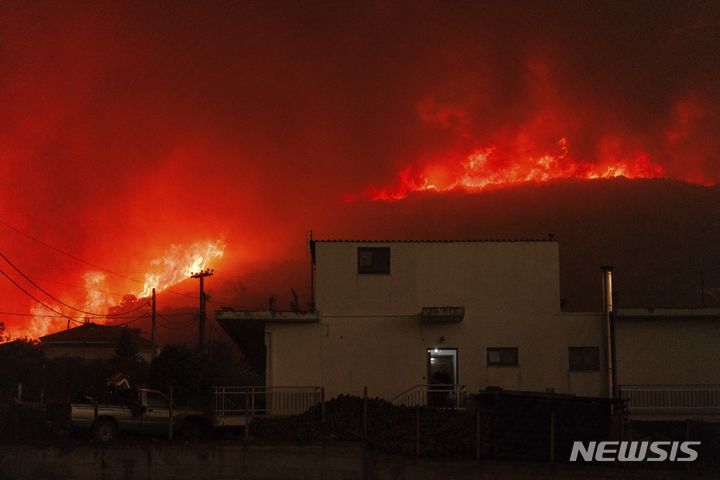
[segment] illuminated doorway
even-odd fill
[[[427,348],[428,392],[427,403],[429,407],[444,408],[451,408],[455,406],[457,392],[455,387],[458,383],[458,353],[457,348]]]

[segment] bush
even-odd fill
[[[316,406],[301,415],[281,418],[259,418],[254,420],[251,426],[252,437],[262,440],[276,440],[300,442],[315,442],[327,439],[342,440],[356,440],[363,437],[363,399],[355,396],[340,395],[326,403],[325,423],[321,423],[321,406]],[[423,455],[469,457],[474,454],[475,442],[475,416],[460,411],[422,408],[420,414],[421,448]],[[416,442],[416,409],[412,407],[398,406],[381,399],[368,399],[368,443],[384,453],[414,454]]]

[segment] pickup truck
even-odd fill
[[[167,434],[169,430],[170,408],[169,398],[160,391],[141,388],[114,392],[108,400],[101,403],[88,396],[81,396],[70,403],[69,426],[70,430],[91,430],[95,440],[105,444],[115,439],[119,431],[133,431],[145,434]],[[202,433],[209,425],[206,415],[202,411],[173,406],[172,421],[174,432],[187,435]]]

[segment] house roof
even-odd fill
[[[459,239],[433,240],[414,240],[408,239],[394,240],[340,239],[313,239],[312,242],[325,243],[486,243],[509,242],[558,242],[557,238],[553,235],[549,235],[548,238],[534,239],[487,239],[463,240]]]
[[[121,326],[103,325],[89,323],[78,327],[48,335],[39,338],[42,344],[88,344],[86,343],[116,345],[120,340],[124,332],[130,333],[134,336],[135,344],[138,349],[152,348],[151,341],[140,336],[140,330]]]

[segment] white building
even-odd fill
[[[493,385],[507,389],[603,396],[608,395],[604,343],[604,315],[597,313],[563,313],[560,309],[559,249],[557,241],[328,241],[312,241],[315,311],[311,313],[218,311],[216,318],[228,331],[239,330],[250,323],[264,323],[266,354],[266,382],[268,386],[311,385],[324,387],[328,398],[342,393],[359,395],[366,385],[370,395],[395,401],[425,391],[428,384],[453,384],[470,393]]]
[[[720,420],[720,308],[685,309],[634,308],[630,309],[617,309],[615,316],[615,338],[617,381],[621,395],[630,400],[629,411],[634,418],[643,419],[683,420],[687,419]]]
[[[567,313],[560,310],[559,244],[553,240],[525,241],[311,241],[315,311],[310,312],[238,311],[223,309],[215,317],[232,336],[241,341],[251,334],[265,338],[266,386],[322,386],[328,398],[340,394],[360,395],[366,386],[370,395],[401,403],[431,403],[439,398],[459,401],[462,396],[491,386],[507,389],[606,397],[610,393],[628,399],[631,417],[662,419],[720,419],[720,309],[673,310],[661,309],[617,309],[612,313]],[[612,312],[611,268],[604,267],[603,281],[605,311]],[[608,367],[607,344],[614,344],[614,375]],[[614,326],[614,343],[607,334],[609,319]],[[602,305],[601,285],[598,281],[598,306]]]

